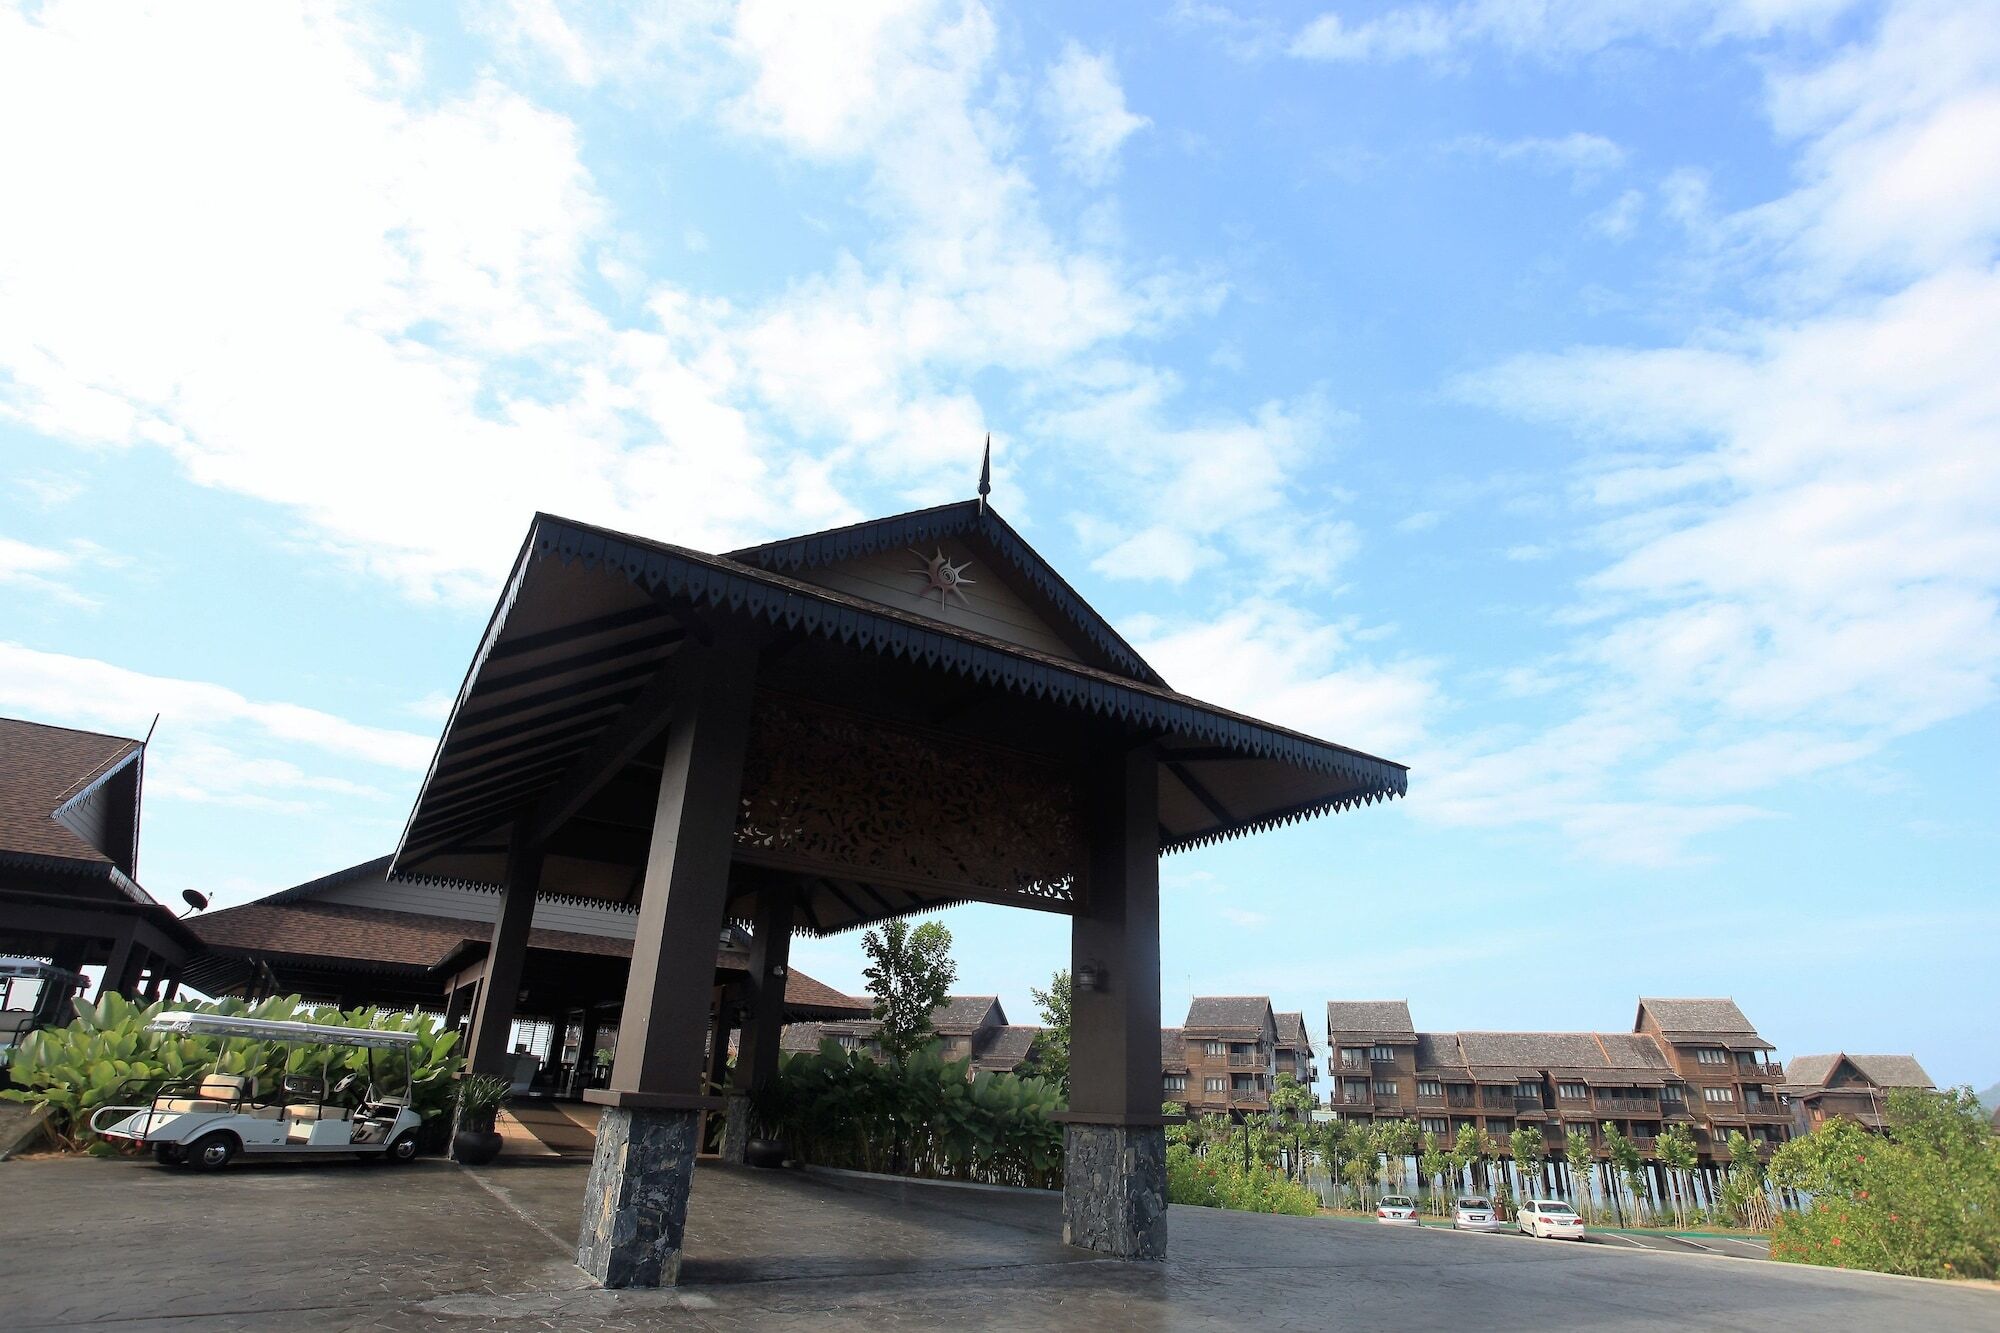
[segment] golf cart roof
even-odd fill
[[[0,956],[0,979],[19,980],[59,980],[65,978],[76,979],[78,974],[39,959],[17,956]]]
[[[253,1019],[247,1017],[174,1011],[160,1014],[149,1023],[150,1030],[301,1044],[330,1044],[372,1048],[412,1048],[420,1038],[416,1033],[313,1024],[301,1022]]]

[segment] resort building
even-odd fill
[[[1642,999],[1631,1032],[1418,1032],[1405,1001],[1331,1001],[1326,1008],[1330,1107],[1342,1119],[1409,1119],[1444,1141],[1469,1126],[1500,1141],[1522,1126],[1541,1130],[1548,1154],[1559,1155],[1570,1132],[1586,1133],[1603,1157],[1603,1125],[1609,1123],[1649,1157],[1664,1126],[1677,1121],[1689,1125],[1705,1164],[1727,1160],[1726,1137],[1737,1130],[1761,1145],[1781,1144],[1788,1135],[1788,1115],[1775,1092],[1782,1068],[1767,1057],[1771,1049],[1732,1001],[1724,999]]]
[[[1292,1011],[1275,1013],[1277,1029],[1276,1068],[1280,1075],[1289,1073],[1301,1085],[1316,1095],[1317,1071],[1315,1061],[1316,1054],[1302,1012]]]
[[[1798,1056],[1789,1061],[1787,1081],[1780,1087],[1783,1098],[1789,1102],[1794,1134],[1812,1133],[1830,1118],[1845,1117],[1879,1134],[1884,1128],[1882,1094],[1896,1088],[1932,1089],[1936,1085],[1913,1055],[1855,1055],[1836,1053]]]
[[[1270,1111],[1270,1096],[1278,1069],[1278,1026],[1268,996],[1194,997],[1181,1028],[1162,1030],[1163,1099],[1181,1104],[1189,1115],[1222,1114],[1236,1118]],[[1179,1047],[1175,1059],[1169,1047]]]
[[[945,1060],[969,1059],[968,1078],[983,1072],[1032,1073],[1033,1045],[1044,1030],[1036,1026],[1010,1025],[997,996],[952,996],[932,1012],[932,1025]],[[816,1051],[823,1040],[831,1039],[844,1049],[880,1057],[879,1022],[869,1017],[836,1021],[787,1024],[780,1036],[780,1050],[799,1053]],[[868,1001],[862,1000],[863,1012],[868,1012]]]

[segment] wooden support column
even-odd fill
[[[749,638],[720,633],[707,644],[690,639],[677,653],[679,686],[674,696],[617,1049],[609,1088],[585,1092],[586,1099],[603,1106],[579,1239],[578,1264],[608,1287],[672,1285],[677,1279],[686,1211],[702,1111],[721,1105],[703,1086],[703,1052],[710,1014],[717,946],[724,915],[755,682],[756,648]]]
[[[137,944],[135,923],[128,922],[114,939],[110,956],[99,983],[97,998],[101,1001],[106,994],[116,992],[129,998],[133,995],[138,975],[143,965],[145,951]]]
[[[792,885],[770,885],[759,894],[749,961],[746,1011],[729,1098],[729,1120],[722,1149],[723,1160],[739,1163],[745,1161],[750,1134],[750,1098],[776,1078],[783,1022],[789,953],[796,900]]]
[[[1072,1022],[1070,1110],[1065,1115],[1064,1242],[1122,1258],[1163,1259],[1167,1248],[1165,1150],[1159,1053],[1160,1003],[1158,857],[1158,772],[1153,746],[1145,745],[1107,758],[1090,776],[1088,819],[1089,859],[1083,897],[1072,923]]]
[[[472,988],[467,986],[453,986],[448,993],[443,1017],[442,1028],[446,1031],[456,1030],[464,1019]]]
[[[37,997],[35,1026],[66,1027],[73,1019],[77,982],[56,983],[46,981]],[[65,939],[58,942],[52,956],[54,966],[73,974],[80,974],[87,952],[87,942],[80,939]]]
[[[542,848],[517,833],[509,847],[499,915],[494,925],[467,1048],[466,1072],[504,1076],[509,1034],[514,1019],[536,894],[540,885],[544,856]]]

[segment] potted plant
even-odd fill
[[[601,1046],[593,1054],[593,1083],[599,1087],[607,1080],[615,1057],[613,1050]]]
[[[507,1080],[489,1075],[468,1075],[460,1080],[457,1095],[456,1131],[453,1138],[453,1158],[464,1165],[483,1165],[495,1159],[501,1151],[503,1140],[494,1127],[497,1111],[509,1095],[510,1085]]]
[[[745,1147],[745,1162],[752,1167],[775,1168],[782,1166],[788,1154],[788,1148],[782,1137],[785,1112],[785,1101],[782,1078],[775,1078],[749,1093],[748,1100],[752,1134]]]

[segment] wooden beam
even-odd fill
[[[1181,762],[1169,760],[1164,765],[1209,812],[1213,817],[1226,826],[1238,822],[1228,809],[1197,779],[1193,776]]]
[[[676,670],[671,657],[648,686],[601,732],[596,742],[565,771],[539,801],[528,821],[529,834],[534,841],[544,841],[664,732],[670,720],[678,693],[684,688],[681,671]]]

